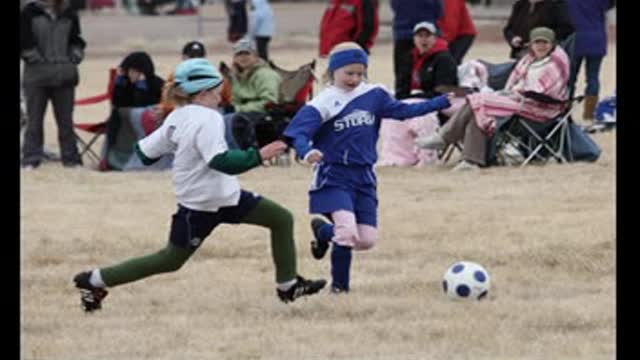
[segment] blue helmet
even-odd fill
[[[203,58],[194,58],[183,61],[176,67],[175,71],[174,82],[184,91],[190,95],[197,93],[201,91],[217,87],[222,83],[223,79],[222,75],[219,72],[209,61]]]

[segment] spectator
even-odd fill
[[[568,56],[561,47],[557,46],[554,31],[548,28],[540,27],[532,30],[527,38],[531,39],[528,53],[520,59],[510,75],[504,90],[496,93],[474,93],[466,96],[467,102],[436,134],[416,139],[416,145],[422,148],[435,150],[442,149],[448,145],[463,139],[463,160],[453,170],[470,170],[486,165],[486,150],[487,138],[493,136],[496,126],[496,117],[507,117],[517,114],[534,121],[545,122],[556,117],[563,109],[562,104],[546,104],[525,96],[526,92],[534,92],[562,101],[568,98],[568,82],[570,74],[570,64]]]
[[[503,34],[511,49],[509,58],[518,59],[523,56],[528,52],[529,33],[533,28],[540,27],[546,27],[552,29],[556,35],[556,39],[560,42],[564,40],[575,31],[574,30],[569,17],[567,3],[563,0],[517,0],[514,4],[507,24],[503,30]]]
[[[458,65],[461,64],[464,57],[472,45],[477,32],[474,25],[464,0],[443,0],[444,10],[443,15],[437,23],[438,27],[441,31],[440,36],[448,42],[449,51]]]
[[[233,43],[245,36],[248,30],[248,21],[247,17],[246,4],[245,0],[225,0],[224,2],[229,21],[227,32],[227,38],[229,42]]]
[[[111,101],[114,107],[141,107],[156,104],[160,102],[164,80],[155,74],[155,68],[152,59],[146,52],[140,51],[136,52],[132,52],[123,59],[119,66]]]
[[[265,104],[278,102],[279,89],[282,79],[268,64],[257,55],[255,44],[250,38],[244,37],[233,45],[233,62],[230,73],[232,96],[232,104],[224,109],[227,135],[227,141],[232,149],[239,147],[232,133],[238,113],[242,113],[245,118],[263,118],[267,110]]]
[[[83,60],[86,43],[81,36],[80,23],[76,12],[69,7],[68,2],[61,0],[37,0],[27,4],[21,11],[20,41],[21,57],[25,63],[23,77],[23,84],[26,100],[28,121],[24,139],[22,165],[25,169],[35,169],[41,164],[44,154],[44,117],[47,103],[51,101],[58,130],[58,139],[63,167],[77,167],[83,165],[78,152],[72,118],[75,96],[75,88],[79,82],[79,78],[77,65]]]
[[[339,43],[348,41],[352,41],[358,44],[369,54],[379,30],[379,17],[378,12],[379,4],[377,0],[330,0],[321,20],[320,27],[320,32],[319,53],[320,57],[326,57],[334,46]]]
[[[443,11],[441,0],[405,1],[407,0],[391,0],[391,9],[393,13],[392,29],[394,42],[393,57],[393,65],[395,80],[395,98],[400,99],[409,97],[411,80],[410,78],[411,70],[411,52],[414,46],[413,39],[413,29],[417,23],[425,21],[435,24],[442,15]]]
[[[427,21],[416,24],[413,31],[414,35],[413,39],[415,46],[411,52],[412,65],[410,86],[412,95],[419,93],[421,97],[431,98],[443,94],[435,89],[442,86],[458,86],[457,67],[455,60],[448,49],[446,41],[436,35],[437,30],[434,24]]]
[[[572,23],[576,31],[574,54],[575,60],[570,83],[574,85],[583,62],[585,62],[586,80],[586,84],[583,115],[583,120],[593,121],[594,117],[594,111],[599,98],[600,86],[599,78],[601,65],[603,60],[607,53],[607,43],[606,12],[615,6],[612,0],[568,0],[568,7]]]
[[[167,13],[167,15],[196,15],[198,12],[195,4],[195,0],[176,0],[176,4],[175,8]]]
[[[266,61],[269,61],[268,52],[269,43],[274,33],[275,24],[274,23],[273,12],[269,4],[268,0],[251,0],[251,4],[250,21],[249,26],[251,35],[256,43],[259,57]]]

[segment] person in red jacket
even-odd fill
[[[378,0],[329,0],[328,4],[320,23],[320,32],[319,57],[327,57],[332,48],[341,42],[352,41],[358,44],[369,54],[379,30]]]
[[[448,42],[449,51],[459,66],[471,46],[477,34],[476,30],[466,5],[465,0],[443,0],[444,11],[442,17],[437,21],[437,25],[441,32],[441,37]]]

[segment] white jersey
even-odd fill
[[[223,118],[217,111],[203,106],[191,104],[176,109],[166,118],[162,126],[146,137],[138,142],[139,148],[147,158],[154,159],[168,153],[174,153],[173,168],[173,183],[178,203],[190,209],[201,211],[216,211],[221,207],[237,205],[239,200],[241,190],[237,178],[211,168],[207,165],[216,155],[227,151],[228,147],[224,137],[225,131]]]

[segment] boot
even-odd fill
[[[594,119],[594,111],[598,102],[598,96],[596,95],[587,95],[584,99],[584,103],[583,120],[586,121],[593,121]]]

